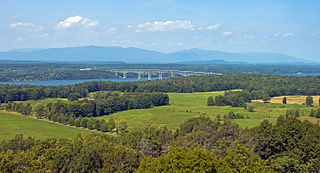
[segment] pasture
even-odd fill
[[[15,113],[0,112],[0,141],[5,140],[12,139],[16,134],[22,134],[26,137],[28,136],[35,137],[38,139],[43,139],[51,137],[56,138],[69,137],[73,137],[77,135],[77,134],[86,135],[93,133],[92,131],[84,130],[63,125],[50,122],[44,120],[40,120],[25,116]]]
[[[250,112],[245,109],[241,107],[219,106],[207,106],[207,98],[210,96],[216,97],[215,96],[223,94],[225,92],[204,92],[202,93],[168,93],[170,100],[170,105],[158,107],[147,109],[140,109],[130,110],[119,112],[109,115],[103,116],[98,118],[109,120],[109,119],[113,119],[117,120],[121,118],[125,120],[128,123],[129,127],[135,127],[151,125],[158,125],[165,124],[169,129],[173,130],[177,128],[185,121],[191,118],[203,115],[209,116],[210,118],[214,118],[218,115],[222,116],[228,114],[231,110],[235,113],[239,113],[248,118],[244,119],[237,119],[232,121],[238,124],[242,128],[249,128],[253,127],[257,125],[266,119],[272,122],[275,122],[277,117],[281,114],[286,112],[290,105],[285,105],[284,107],[280,104],[273,105],[273,107],[268,108],[269,105],[264,103],[252,103],[256,107],[254,112]]]
[[[207,106],[207,98],[210,96],[215,97],[215,96],[224,94],[224,91],[218,91],[216,92],[206,92],[184,93],[168,93],[170,100],[170,104],[165,106],[155,107],[147,109],[136,109],[119,112],[96,118],[108,120],[112,119],[116,120],[123,119],[127,122],[130,128],[135,127],[145,127],[149,125],[166,125],[168,129],[173,130],[177,129],[183,122],[191,118],[203,115],[208,116],[213,119],[218,115],[222,116],[227,115],[230,111],[243,115],[246,119],[235,119],[231,121],[238,124],[242,128],[251,128],[261,123],[262,121],[267,120],[274,123],[279,115],[285,115],[288,109],[298,109],[300,113],[300,120],[307,120],[313,123],[318,123],[317,119],[309,117],[311,109],[315,109],[317,107],[308,107],[302,104],[305,100],[306,96],[286,96],[288,104],[282,104],[282,97],[275,97],[271,99],[270,103],[264,103],[260,100],[255,100],[251,103],[254,107],[254,111],[250,112],[242,107],[218,106]],[[67,99],[53,98],[46,99],[34,101],[35,100],[24,101],[23,104],[30,103],[33,108],[38,104],[41,103],[57,102],[58,100],[62,101]],[[46,133],[42,136],[52,136],[50,130],[46,132],[47,129],[42,128],[43,133]],[[74,131],[70,130],[63,135],[68,136],[76,133]],[[313,96],[316,105],[319,99],[319,96]],[[48,124],[53,124],[56,126],[64,126],[48,122],[40,121]],[[89,100],[97,92],[90,93]],[[31,121],[29,117],[24,117],[27,122]],[[39,120],[32,119],[32,121],[39,121]],[[20,133],[19,129],[15,131]],[[63,134],[58,134],[59,137]],[[40,139],[42,135],[40,132]],[[23,132],[22,127],[21,132]],[[49,129],[53,127],[49,127]]]

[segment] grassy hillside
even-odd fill
[[[14,113],[0,112],[0,141],[9,139],[13,138],[16,134],[22,134],[25,136],[30,136],[35,137],[38,139],[42,139],[50,137],[55,137],[59,138],[64,137],[72,137],[78,135],[76,134],[86,135],[94,132],[78,129],[42,120],[39,120],[24,116],[20,115]]]
[[[253,103],[256,107],[255,112],[249,112],[242,107],[238,108],[226,106],[207,106],[207,98],[210,96],[216,97],[215,96],[225,93],[223,92],[208,92],[204,93],[169,93],[170,101],[170,105],[166,106],[156,107],[148,109],[140,109],[124,111],[100,117],[98,117],[106,120],[113,119],[118,120],[120,117],[127,121],[129,127],[145,126],[151,124],[159,125],[164,124],[170,129],[175,129],[182,123],[190,118],[195,117],[202,115],[206,115],[214,119],[218,115],[222,116],[228,114],[228,112],[232,111],[235,113],[239,113],[250,118],[244,119],[232,120],[235,122],[242,128],[249,128],[253,127],[257,125],[265,119],[275,122],[276,118],[282,113],[285,113],[287,109],[289,109],[290,105],[286,105],[285,107],[281,108],[276,108],[281,106],[283,106],[279,104],[273,105],[272,109],[267,107],[271,104],[257,103]]]
[[[232,121],[238,124],[242,128],[251,128],[257,125],[266,119],[274,123],[279,115],[284,115],[288,109],[299,109],[300,115],[302,120],[307,120],[313,123],[318,123],[318,119],[309,117],[310,110],[316,107],[308,107],[304,105],[295,103],[303,103],[306,96],[287,96],[288,100],[287,99],[288,104],[282,104],[282,97],[276,97],[271,99],[271,103],[263,103],[260,101],[253,101],[254,108],[254,112],[250,112],[242,107],[218,106],[207,106],[207,99],[210,95],[214,97],[218,95],[224,94],[223,90],[218,92],[187,93],[168,93],[170,100],[170,105],[151,108],[149,109],[137,109],[124,111],[100,117],[99,118],[107,120],[112,119],[119,120],[117,119],[122,118],[128,123],[129,127],[134,127],[165,124],[169,129],[174,130],[181,124],[188,119],[202,115],[206,115],[214,119],[218,115],[222,116],[227,114],[232,110],[235,114],[239,113],[245,116],[245,119],[236,119]],[[56,101],[65,99],[50,98],[36,101],[31,100],[22,102],[25,103],[30,103],[33,107],[40,103],[56,102]],[[314,102],[318,101],[318,97],[314,96]],[[89,99],[96,93],[90,93]],[[21,129],[15,132],[23,132],[23,127]],[[57,127],[61,125],[53,124]],[[40,121],[44,123],[49,123],[51,122],[46,122]],[[68,133],[73,135],[73,132]],[[69,134],[62,134],[67,136]]]

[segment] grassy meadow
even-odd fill
[[[50,122],[44,120],[40,120],[25,116],[14,113],[0,112],[0,141],[5,140],[11,139],[17,134],[22,134],[26,136],[36,137],[38,139],[43,139],[51,137],[57,138],[66,137],[73,137],[78,134],[85,135],[92,133],[91,131],[74,128]]]
[[[202,115],[206,115],[214,119],[218,115],[222,116],[228,114],[231,110],[235,113],[239,113],[249,118],[243,119],[231,120],[236,123],[242,128],[249,128],[253,127],[257,125],[266,119],[272,122],[275,122],[277,117],[281,114],[285,114],[286,110],[290,108],[290,105],[283,106],[282,104],[273,104],[271,108],[267,107],[271,104],[261,103],[252,103],[256,107],[254,112],[249,112],[245,109],[241,107],[219,106],[207,106],[207,98],[210,96],[216,97],[215,96],[223,94],[225,92],[205,92],[201,93],[168,93],[170,100],[170,105],[158,107],[147,109],[140,109],[130,110],[119,112],[109,115],[103,116],[98,118],[109,120],[109,119],[113,119],[117,120],[121,118],[128,122],[129,127],[135,127],[151,125],[158,125],[165,124],[169,129],[173,130],[179,127],[179,125],[190,118],[195,117]]]
[[[275,97],[270,100],[270,103],[264,103],[260,100],[255,100],[250,104],[254,105],[254,112],[250,112],[242,107],[218,106],[207,106],[207,98],[210,96],[216,97],[215,96],[224,94],[224,91],[219,91],[217,92],[207,92],[185,93],[168,93],[170,100],[170,104],[166,106],[155,107],[147,109],[138,109],[130,110],[114,113],[110,115],[106,115],[98,118],[107,120],[112,119],[116,120],[123,119],[128,123],[129,127],[144,127],[150,125],[166,125],[169,129],[174,130],[178,128],[183,122],[191,118],[205,115],[214,118],[218,115],[222,116],[227,114],[232,110],[235,114],[239,113],[245,116],[245,119],[236,119],[232,121],[240,126],[240,128],[251,128],[259,124],[266,119],[273,123],[275,122],[278,116],[285,114],[288,109],[299,109],[301,120],[307,120],[313,123],[318,123],[318,119],[309,117],[310,110],[317,107],[308,107],[301,104],[305,102],[306,96],[287,96],[287,104],[282,104],[282,97]],[[55,123],[43,121],[8,113],[0,113],[0,138],[10,138],[16,134],[21,133],[39,138],[52,137],[64,137],[73,136],[79,133],[84,134],[90,133],[87,131],[83,130],[56,124]],[[46,99],[34,101],[34,100],[25,101],[22,103],[29,103],[34,107],[40,103],[46,103],[66,100],[67,99],[53,98]],[[315,104],[316,106],[318,104],[319,96],[313,96]],[[96,93],[90,93],[89,100],[94,94]]]

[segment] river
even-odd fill
[[[30,85],[34,85],[53,86],[60,86],[71,85],[85,82],[96,81],[106,81],[125,82],[133,82],[138,81],[137,78],[125,78],[127,79],[121,78],[108,78],[106,79],[88,79],[70,80],[55,80],[37,81],[16,81],[4,82],[0,82],[0,84],[9,84],[20,85],[25,84]],[[298,73],[293,74],[281,74],[279,75],[298,76],[320,76],[320,73]],[[147,78],[143,78],[139,81],[143,81],[147,80]],[[158,77],[155,77],[151,79],[154,80],[158,79]],[[163,77],[164,79],[169,77]]]
[[[25,84],[30,85],[35,85],[52,86],[60,86],[71,85],[85,82],[96,81],[105,81],[124,82],[134,82],[139,80],[136,78],[125,78],[127,79],[121,78],[108,78],[106,79],[88,79],[70,80],[55,80],[37,81],[14,81],[4,82],[0,82],[0,84],[6,84],[21,85]],[[149,79],[147,78],[141,78],[140,82],[141,81],[145,81]],[[158,77],[155,77],[151,79],[154,80],[158,79]],[[167,77],[163,77],[164,79]]]

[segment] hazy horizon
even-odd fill
[[[206,0],[196,1],[145,0],[137,1],[133,0],[117,1],[78,1],[72,0],[68,1],[58,0],[50,2],[33,0],[28,1],[16,0],[18,1],[4,0],[0,2],[0,17],[1,21],[0,30],[0,51],[6,51],[14,49],[35,48],[56,48],[86,46],[90,45],[101,46],[111,46],[134,47],[166,53],[193,48],[236,53],[257,52],[270,52],[284,54],[313,61],[319,61],[320,47],[320,22],[318,18],[320,14],[320,2],[315,0],[305,2],[296,0],[290,1],[278,1],[274,0],[266,1],[251,0],[239,1],[234,0],[228,1],[210,1]]]

